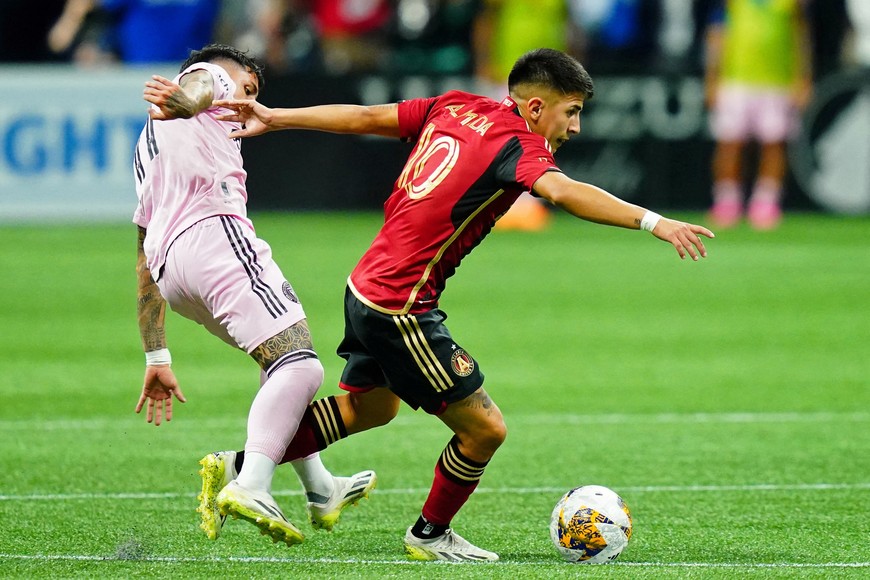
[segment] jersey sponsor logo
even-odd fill
[[[460,347],[453,352],[451,359],[451,366],[455,374],[462,377],[467,377],[474,371],[475,365],[474,361],[470,355]]]
[[[282,292],[287,298],[295,303],[299,303],[299,300],[292,287],[287,281],[284,281],[282,285]]]

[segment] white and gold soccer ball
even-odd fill
[[[632,520],[629,508],[620,496],[607,487],[595,485],[587,485],[570,490],[558,502],[552,512],[550,524],[550,536],[557,550],[566,561],[573,563],[598,564],[611,562],[619,556],[628,544],[632,533]]]

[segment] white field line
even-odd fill
[[[514,414],[505,418],[509,425],[580,425],[689,424],[815,423],[840,422],[856,423],[870,422],[870,412],[743,412],[734,413],[591,414],[561,413]],[[145,424],[144,419],[134,416],[128,417],[85,419],[16,419],[0,420],[0,430],[54,431],[59,430],[100,430],[138,427]],[[207,419],[180,417],[168,425],[175,424],[198,428],[223,428],[234,427],[245,430],[245,417],[243,412],[238,418]],[[429,422],[428,418],[421,414],[404,413],[400,415],[390,423],[391,427],[418,427]]]
[[[814,491],[849,490],[870,490],[870,482],[852,483],[768,484],[738,485],[647,486],[618,487],[621,494],[665,492],[672,493],[716,492]],[[159,493],[118,492],[114,493],[31,494],[13,495],[0,495],[0,501],[18,502],[41,501],[119,500],[172,499],[197,497],[195,493],[177,493],[173,492]],[[540,494],[556,494],[560,495],[567,490],[561,487],[482,487],[475,490],[474,494],[512,494],[517,495]],[[372,492],[378,495],[427,495],[429,488],[378,488]],[[274,490],[272,496],[303,496],[302,490]]]
[[[463,565],[443,562],[432,563],[385,559],[322,558],[230,557],[186,557],[164,556],[126,556],[62,555],[52,554],[36,555],[0,553],[0,559],[44,562],[49,561],[74,561],[97,562],[134,561],[176,563],[205,563],[214,562],[237,563],[298,564],[403,565],[422,566]],[[841,562],[807,563],[786,562],[774,563],[716,563],[694,562],[613,562],[606,565],[612,567],[653,568],[718,568],[741,569],[822,569],[845,568],[870,568],[870,562]],[[476,566],[495,566],[499,567],[522,566],[565,565],[561,562],[552,560],[530,561],[502,561],[496,563],[476,564]]]

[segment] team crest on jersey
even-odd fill
[[[293,290],[292,286],[285,280],[282,286],[282,290],[284,294],[287,298],[295,303],[300,303],[298,298]]]
[[[451,365],[454,372],[456,375],[463,377],[469,376],[474,370],[475,364],[473,359],[467,352],[460,348],[458,348],[453,353],[451,359]]]

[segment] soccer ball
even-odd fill
[[[621,497],[606,487],[594,485],[588,485],[573,489],[565,494],[558,502],[552,512],[550,524],[550,534],[552,542],[562,557],[568,562],[590,564],[607,563],[617,558],[628,544],[632,533],[632,521],[629,509]]]

